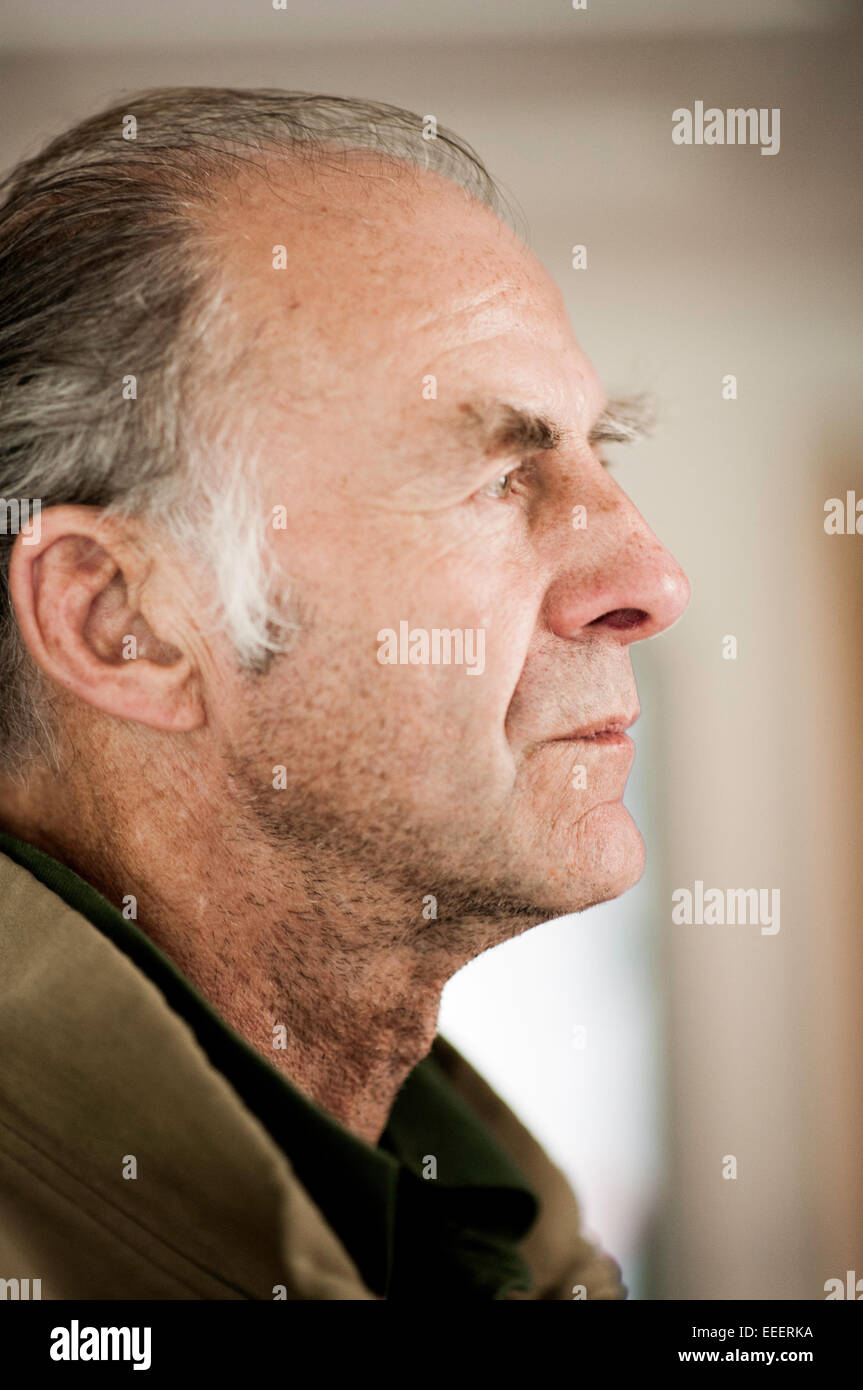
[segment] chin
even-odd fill
[[[554,908],[562,914],[578,911],[619,896],[637,883],[643,874],[646,857],[644,842],[631,816],[620,800],[595,805],[568,831],[565,846],[559,846],[560,854],[553,862],[547,852],[549,896],[555,899]],[[551,844],[547,848],[554,853],[555,846]]]

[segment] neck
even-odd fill
[[[129,893],[137,900],[137,925],[170,957],[225,1020],[297,1087],[359,1137],[373,1145],[378,1142],[401,1084],[433,1044],[443,983],[463,961],[452,962],[443,947],[418,946],[417,935],[404,924],[416,922],[416,907],[368,882],[333,856],[270,842],[224,794],[207,796],[194,776],[153,776],[144,764],[101,785],[40,776],[26,791],[0,784],[0,818],[3,828],[62,860],[118,907]],[[62,818],[48,812],[50,807],[62,807]]]

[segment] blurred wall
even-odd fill
[[[860,356],[859,34],[830,32],[569,39],[552,43],[406,43],[233,46],[175,48],[154,28],[153,44],[100,52],[12,53],[3,61],[0,160],[5,167],[58,129],[129,89],[171,83],[280,86],[374,97],[432,114],[470,139],[524,211],[533,245],[566,292],[578,337],[611,388],[651,387],[665,408],[660,435],[619,466],[618,477],[691,577],[694,600],[674,631],[635,651],[644,707],[632,798],[651,856],[644,882],[621,902],[539,930],[473,964],[448,987],[441,1022],[542,1135],[582,1191],[588,1221],[622,1257],[639,1295],[668,1298],[821,1298],[825,1279],[863,1268],[860,903],[862,886],[859,710],[863,707],[861,537],[824,535],[823,502],[854,487],[862,499]],[[704,105],[781,108],[781,152],[772,158],[751,147],[678,147],[670,139],[672,109]],[[780,888],[782,928],[672,926],[670,893],[699,879],[707,886]],[[738,400],[722,400],[722,376],[737,375]],[[573,244],[587,245],[587,269],[571,269]],[[589,1027],[585,1054],[572,1046],[575,1024]],[[722,659],[723,637],[737,637],[737,660]],[[738,1178],[722,1179],[724,1156],[737,1157]]]

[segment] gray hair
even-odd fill
[[[213,424],[214,404],[223,399],[224,368],[218,383],[203,341],[222,308],[220,289],[195,216],[213,200],[212,186],[275,153],[312,163],[354,150],[367,150],[447,176],[500,214],[500,197],[489,173],[466,142],[442,127],[429,134],[426,118],[387,104],[276,90],[169,88],[141,93],[76,126],[12,171],[0,185],[0,499],[39,499],[42,507],[74,503],[157,522],[166,535],[204,560],[216,579],[214,617],[229,635],[242,667],[261,670],[284,643],[288,626],[273,598],[263,545],[266,523],[257,504],[254,458],[230,443],[228,423]],[[0,764],[13,773],[36,757],[56,760],[49,683],[36,668],[21,638],[9,594],[8,569],[14,535],[0,533]],[[141,386],[141,400],[124,398],[123,381],[132,376]]]

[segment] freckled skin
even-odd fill
[[[467,959],[538,922],[613,897],[635,883],[643,868],[643,843],[622,801],[632,748],[565,740],[575,730],[638,712],[628,646],[675,622],[688,600],[686,579],[586,443],[605,396],[568,323],[559,293],[532,254],[490,212],[436,174],[408,172],[366,155],[313,178],[274,161],[268,179],[226,189],[208,216],[208,232],[232,313],[245,408],[236,441],[261,457],[265,512],[282,503],[289,519],[267,541],[299,628],[289,650],[258,676],[238,671],[225,642],[200,625],[209,581],[185,558],[159,551],[126,614],[96,598],[87,630],[103,651],[140,608],[153,637],[183,654],[175,668],[159,646],[163,685],[144,689],[145,670],[63,679],[61,655],[39,661],[69,693],[60,697],[64,725],[79,754],[58,777],[39,773],[26,792],[2,791],[3,820],[68,860],[114,899],[135,892],[141,924],[252,1044],[355,1133],[376,1143],[400,1083],[433,1041],[442,985]],[[503,466],[470,446],[452,423],[463,403],[497,397],[560,421],[567,441],[503,497],[491,487]],[[413,628],[486,629],[485,670],[470,677],[463,666],[380,665],[377,634],[403,620]],[[272,1024],[288,1026],[288,1049],[272,1051]],[[25,634],[39,660],[39,604]],[[287,270],[272,269],[272,246],[289,246]],[[44,596],[44,613],[59,622],[59,591]],[[570,524],[575,505],[588,509],[585,531]],[[437,898],[437,919],[421,915],[427,894]],[[437,399],[423,399],[423,380],[436,377]],[[286,767],[286,788],[272,787],[275,765]],[[586,787],[573,786],[574,765],[585,767]]]

